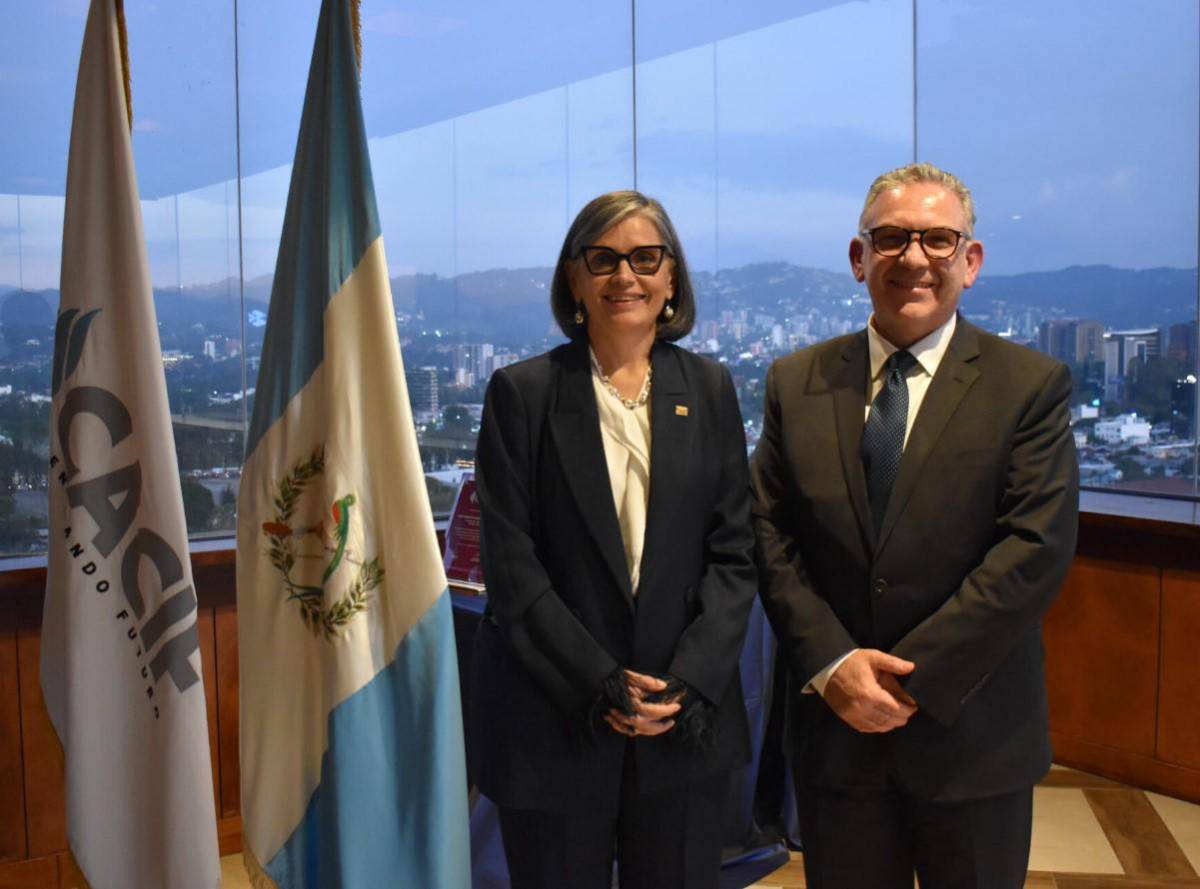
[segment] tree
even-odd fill
[[[194,478],[181,477],[181,485],[186,519],[189,532],[209,530],[216,507],[212,495],[207,488]]]
[[[1105,391],[1103,369],[1103,364],[1095,362],[1085,362],[1081,363],[1070,363],[1069,367],[1072,379],[1072,404],[1090,404],[1095,400],[1103,401]]]
[[[1123,481],[1134,481],[1146,479],[1148,476],[1141,464],[1131,456],[1121,456],[1116,459],[1115,464],[1118,470],[1121,472]]]
[[[448,436],[454,437],[471,438],[474,434],[474,423],[470,412],[466,407],[459,405],[451,405],[443,409],[442,418],[443,432]]]
[[[1158,356],[1142,361],[1135,359],[1130,362],[1127,384],[1126,407],[1153,422],[1169,421],[1172,416],[1172,399],[1176,382],[1188,372],[1182,361],[1168,357]]]
[[[457,490],[456,488],[437,479],[427,475],[425,479],[432,512],[436,515],[447,515],[453,506]]]

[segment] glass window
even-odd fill
[[[928,0],[919,4],[918,133],[920,155],[953,170],[972,187],[978,206],[978,235],[988,248],[983,277],[964,299],[964,312],[986,327],[1068,361],[1074,373],[1073,420],[1084,484],[1181,496],[1196,494],[1195,458],[1198,138],[1200,130],[1197,3],[1157,3],[1151,16],[1144,8],[1108,2],[1065,23],[1060,10],[1025,0],[996,6],[953,0]]]
[[[453,9],[397,1],[363,7],[363,99],[376,188],[410,393],[435,513],[447,511],[464,462],[472,461],[484,389],[494,368],[545,350],[561,340],[548,310],[548,284],[565,229],[581,205],[599,192],[632,185],[632,103],[629,5],[612,1],[581,7],[541,0]],[[245,11],[240,19],[244,184],[247,277],[272,274],[319,3],[307,1],[299,14],[292,4],[273,3]],[[248,334],[248,353],[254,357],[261,334]],[[273,24],[280,18],[290,19],[283,34]],[[269,294],[269,276],[260,289]]]
[[[238,292],[232,7],[223,3],[184,8],[132,2],[125,7],[130,50],[134,116],[133,142],[149,260],[189,529],[193,534],[230,533],[234,519],[233,498],[242,451],[240,306]],[[58,294],[67,149],[86,4],[40,6],[7,18],[0,46],[8,62],[0,78],[0,113],[26,124],[6,131],[0,152],[0,399],[0,555],[45,549],[50,365]]]
[[[1153,15],[1127,4],[1103,3],[1063,24],[1062,10],[1025,0],[990,6],[959,0],[771,0],[741,5],[708,0],[607,0],[582,6],[546,0],[448,6],[410,0],[379,0],[363,7],[363,98],[377,193],[412,404],[435,512],[443,512],[473,451],[484,389],[493,370],[562,342],[548,308],[548,285],[566,227],[586,201],[605,191],[634,186],[663,201],[679,229],[694,273],[700,312],[687,346],[727,362],[737,383],[751,447],[758,437],[764,372],[773,357],[864,325],[870,297],[848,272],[846,251],[868,183],[880,172],[919,157],[957,172],[974,190],[988,263],[962,306],[972,321],[1069,362],[1074,375],[1073,423],[1087,485],[1181,497],[1198,494],[1197,206],[1200,199],[1200,12],[1196,3],[1157,4]],[[240,4],[219,0],[183,6],[130,0],[125,4],[133,75],[134,147],[171,410],[191,533],[230,533],[249,397],[255,381],[320,0]],[[23,124],[0,131],[0,555],[44,548],[49,366],[57,304],[66,155],[85,3],[43,5],[6,18],[0,39],[0,115]]]
[[[802,346],[864,326],[870,301],[848,271],[847,250],[867,186],[877,174],[912,158],[912,10],[909,2],[793,4],[767,4],[753,21],[727,4],[673,1],[638,6],[638,184],[641,189],[661,199],[676,223],[693,269],[699,302],[698,325],[686,344],[731,365],[752,447],[760,430],[764,374],[771,360]]]

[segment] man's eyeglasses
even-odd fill
[[[886,257],[899,257],[907,251],[913,236],[917,236],[922,249],[928,259],[948,259],[954,255],[962,239],[969,238],[965,233],[949,228],[939,227],[922,230],[916,230],[895,226],[881,226],[873,229],[860,231],[860,235],[868,237],[876,253]]]
[[[663,245],[646,245],[636,247],[628,253],[618,253],[610,248],[599,246],[584,246],[581,251],[587,270],[594,275],[605,275],[615,273],[622,260],[626,260],[632,272],[640,276],[654,275],[659,270],[665,256],[669,255],[669,249]]]

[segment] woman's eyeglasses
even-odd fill
[[[627,261],[632,272],[640,276],[654,275],[659,270],[665,256],[669,255],[669,249],[663,245],[647,245],[635,247],[629,253],[619,253],[607,247],[597,246],[584,246],[581,250],[585,265],[590,273],[597,276],[612,274],[616,272],[622,260]]]

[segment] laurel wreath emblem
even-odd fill
[[[371,592],[381,584],[385,572],[377,556],[363,561],[356,559],[347,544],[352,513],[357,500],[352,492],[334,501],[327,517],[307,526],[296,526],[295,517],[308,484],[325,472],[325,453],[323,445],[314,450],[310,457],[295,464],[279,481],[273,501],[276,511],[272,520],[263,522],[262,528],[269,541],[268,554],[271,563],[281,575],[288,600],[296,602],[305,625],[316,635],[331,641],[340,636],[354,618],[368,610]],[[356,575],[342,595],[327,605],[326,591],[343,562],[359,565]],[[301,563],[322,559],[324,567],[319,583],[307,583],[297,575],[308,573],[299,569]],[[301,545],[314,537],[320,542],[320,551],[314,554]]]

